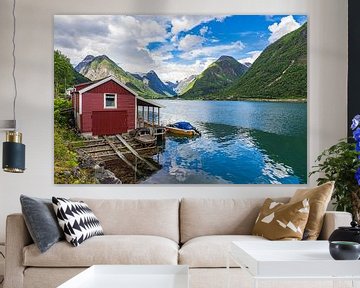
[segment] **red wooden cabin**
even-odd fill
[[[148,113],[152,109],[152,115],[154,115],[154,109],[157,108],[158,116],[162,106],[153,101],[140,97],[133,91],[113,76],[108,77],[97,81],[76,85],[71,93],[73,109],[77,127],[81,133],[94,135],[95,136],[120,134],[139,127],[138,110],[142,106],[143,114],[146,106]]]

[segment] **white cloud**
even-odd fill
[[[54,40],[55,46],[60,47],[76,50],[82,50],[82,44],[81,42],[82,38],[93,38],[98,39],[106,37],[110,34],[108,27],[104,20],[102,16],[79,16],[71,17],[64,15],[57,15],[54,19],[55,24],[54,29]],[[79,34],[83,37],[78,37]]]
[[[274,22],[275,21],[274,16],[275,15],[265,15],[265,20],[269,22]]]
[[[129,16],[112,16],[114,17],[109,23],[109,29],[111,33],[112,38],[121,37],[128,37],[126,38],[120,38],[117,40],[121,43],[130,39],[136,41],[138,45],[144,46],[151,42],[155,42],[157,41],[162,42],[168,35],[168,33],[165,26],[153,19],[147,17],[137,16],[139,17]]]
[[[208,44],[218,46],[204,47],[206,39],[198,35],[188,35],[184,37],[180,31],[188,31],[201,23],[206,23],[213,20],[223,21],[226,16],[219,17],[211,16],[188,16],[180,17],[148,16],[104,15],[98,16],[63,15],[54,17],[54,48],[59,50],[71,59],[71,63],[75,65],[81,61],[87,55],[106,55],[126,71],[133,72],[146,72],[150,70],[156,71],[163,81],[177,81],[192,75],[201,73],[204,69],[222,55],[243,49],[244,45],[240,42],[236,42],[225,45],[220,45],[209,40]],[[159,42],[158,47],[149,49],[148,44],[154,42]],[[205,31],[206,24],[199,33],[210,33]],[[182,59],[175,61],[179,52]],[[177,23],[172,27],[172,22]],[[175,30],[177,34],[172,33]]]
[[[178,48],[183,51],[187,51],[192,50],[192,49],[201,47],[202,42],[203,44],[204,39],[203,37],[195,35],[191,35],[189,34],[179,40]]]
[[[122,15],[110,16],[90,16],[68,15],[54,16],[54,38],[55,48],[60,50],[71,59],[72,64],[78,64],[86,55],[91,54],[95,56],[104,54],[108,56],[126,70],[137,71],[143,66],[141,70],[150,65],[154,65],[155,61],[146,47],[151,42],[162,42],[170,36],[165,23],[167,19],[145,16],[126,16]]]
[[[208,29],[208,26],[203,26],[200,30],[199,29],[200,35],[204,36],[208,31],[209,27]]]
[[[253,64],[258,57],[259,57],[262,52],[263,51],[259,51],[257,50],[255,51],[251,51],[245,54],[249,55],[249,57],[244,58],[237,60],[241,63],[244,64],[249,63]]]
[[[172,28],[171,32],[176,36],[179,32],[183,31],[185,32],[190,30],[198,25],[202,23],[205,23],[215,18],[211,16],[183,16],[179,17],[174,17],[171,22]]]
[[[226,15],[220,16],[205,16],[199,15],[197,16],[184,16],[172,17],[171,22],[172,28],[171,30],[172,34],[176,35],[180,32],[184,31],[184,32],[188,31],[197,26],[203,23],[206,23],[211,21],[214,20],[221,22],[223,22],[227,16]]]
[[[149,52],[152,58],[155,62],[161,62],[169,60],[173,58],[174,57],[171,51],[173,51],[174,47],[173,45],[169,43],[170,44],[165,44],[156,49]]]
[[[292,15],[288,15],[290,16],[283,17],[280,22],[281,23],[275,23],[269,26],[268,27],[268,28],[271,33],[270,37],[268,39],[270,43],[272,43],[279,39],[283,36],[299,28],[300,24],[294,19]]]
[[[180,55],[181,58],[184,59],[191,60],[200,57],[209,57],[218,58],[223,55],[230,54],[235,54],[244,49],[245,45],[240,41],[238,41],[228,44],[209,46],[199,48],[191,50]]]
[[[170,42],[175,43],[178,41],[177,35],[175,35],[170,38]]]
[[[198,75],[217,59],[212,57],[201,60],[197,60],[190,64],[174,63],[167,63],[156,68],[156,72],[159,76],[162,81],[168,81],[175,82],[186,78],[191,75]]]

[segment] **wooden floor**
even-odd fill
[[[78,142],[74,142],[70,143],[70,144],[74,150],[79,150],[89,155],[96,161],[106,161],[118,159],[119,157],[122,158],[120,155],[134,154],[137,158],[140,153],[145,152],[156,148],[156,144],[152,145],[149,145],[145,147],[138,143],[134,140],[124,136],[117,135],[115,136],[105,136],[95,140],[91,140],[79,141],[81,144],[81,146],[77,145]],[[138,153],[134,153],[135,150]]]
[[[136,183],[139,179],[143,179],[159,170],[161,167],[157,161],[152,159],[153,156],[159,153],[163,146],[160,146],[157,141],[150,144],[144,144],[139,142],[132,136],[128,134],[121,134],[123,135],[103,136],[96,139],[78,141],[69,143],[69,147],[85,158],[89,157],[89,158],[105,167],[107,169],[114,173],[117,178],[121,180],[123,184],[129,184]],[[116,160],[120,162],[115,165]]]

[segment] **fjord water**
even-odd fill
[[[160,122],[164,125],[180,121],[189,121],[202,132],[201,137],[188,138],[171,136],[167,137],[164,151],[154,157],[164,167],[160,170],[142,183],[185,184],[193,183],[202,184],[223,183],[234,184],[289,184],[306,183],[307,175],[307,103],[281,102],[220,101],[170,100],[158,100],[159,103],[165,106],[160,113]]]

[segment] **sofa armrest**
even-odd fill
[[[5,265],[5,275],[4,288],[23,288],[23,279],[25,267],[23,265],[23,248],[33,242],[25,224],[22,214],[12,214],[8,216],[6,222],[6,241],[5,252],[6,256]]]
[[[341,226],[349,226],[351,221],[352,221],[352,216],[351,214],[347,212],[337,211],[326,211],[324,218],[324,220],[322,230],[320,234],[319,239],[323,240],[327,240],[330,236],[332,232],[336,229]]]

